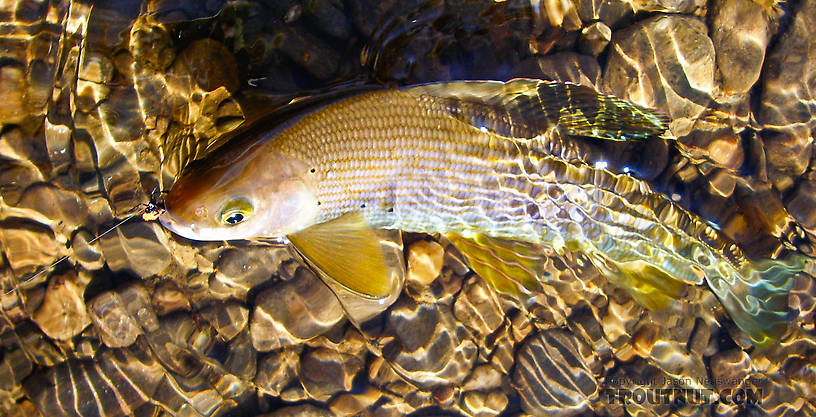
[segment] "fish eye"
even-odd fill
[[[237,224],[243,221],[245,217],[244,216],[241,212],[236,212],[229,214],[224,218],[224,222],[232,225]]]
[[[227,202],[221,212],[220,220],[222,224],[229,225],[236,225],[247,219],[252,212],[252,207],[248,200],[244,198],[237,198]]]

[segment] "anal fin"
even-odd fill
[[[637,303],[651,310],[656,311],[664,310],[670,306],[671,302],[680,298],[686,290],[686,283],[673,277],[668,273],[654,266],[642,261],[632,261],[624,263],[616,263],[614,271],[601,268],[610,281],[627,291]]]
[[[499,239],[480,234],[465,237],[458,234],[447,234],[446,236],[465,258],[472,270],[488,282],[499,292],[514,295],[542,291],[542,284],[548,277],[545,247],[540,244]],[[631,261],[624,263],[613,262],[606,258],[596,259],[602,255],[587,253],[593,262],[611,282],[627,291],[636,302],[649,309],[657,311],[666,309],[686,291],[687,284],[673,277],[668,273],[645,262]],[[570,250],[581,251],[577,247]]]

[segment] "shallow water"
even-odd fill
[[[816,2],[810,0],[776,5],[748,0],[684,1],[636,0],[385,2],[365,1],[167,1],[49,2],[0,0],[0,300],[0,415],[347,415],[495,415],[816,415],[814,313],[816,282],[810,274],[798,274],[790,291],[791,331],[775,348],[761,351],[752,347],[706,286],[690,288],[667,312],[645,310],[577,254],[551,255],[545,269],[551,273],[544,292],[525,303],[498,294],[471,273],[445,241],[426,236],[405,236],[409,278],[403,295],[363,334],[349,323],[330,291],[286,249],[259,242],[200,243],[182,239],[136,217],[107,233],[156,190],[167,189],[180,168],[218,148],[243,121],[259,119],[270,126],[284,117],[293,97],[325,93],[325,88],[373,83],[400,85],[442,80],[529,77],[578,82],[669,114],[677,147],[660,142],[607,144],[578,139],[552,151],[564,158],[606,163],[612,171],[627,169],[711,223],[753,257],[770,257],[794,250],[813,257],[816,228],[816,178],[813,147],[816,81]],[[750,402],[728,393],[746,393]]]

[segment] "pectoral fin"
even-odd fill
[[[516,295],[542,290],[539,281],[549,273],[543,269],[547,264],[544,253],[539,245],[514,241],[498,239],[481,234],[465,237],[458,234],[447,234],[446,238],[463,254],[472,270],[488,282],[498,291],[503,293]]]
[[[331,221],[313,226],[287,237],[303,257],[322,273],[346,289],[364,298],[377,299],[385,299],[392,295],[395,290],[395,274],[399,276],[404,268],[398,264],[402,259],[396,260],[389,253],[389,244],[377,230],[371,228],[362,215],[358,213],[350,213]]]

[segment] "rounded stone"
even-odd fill
[[[554,329],[543,332],[531,338],[521,346],[516,355],[516,367],[512,377],[516,389],[521,399],[522,407],[527,413],[534,415],[549,415],[570,416],[584,413],[590,409],[590,399],[598,393],[598,383],[579,350],[580,341],[570,333],[559,329]]]
[[[407,259],[408,275],[409,280],[421,285],[428,285],[436,279],[440,274],[442,269],[444,257],[444,249],[437,242],[431,241],[421,240],[411,244],[408,249]]]
[[[293,279],[281,283],[260,293],[256,298],[256,306],[252,313],[250,330],[253,346],[261,352],[293,345],[321,334],[334,326],[345,317],[342,307],[328,287],[310,272],[304,268],[300,268]]]
[[[579,48],[583,52],[596,57],[606,48],[610,41],[612,36],[612,32],[611,28],[602,22],[596,22],[580,30],[581,34],[579,41]]]
[[[114,348],[129,346],[135,342],[137,338],[142,332],[141,328],[131,315],[127,312],[121,300],[116,292],[110,291],[101,294],[93,298],[89,305],[90,316],[104,344],[109,347]]]
[[[76,274],[72,272],[52,277],[49,281],[43,302],[33,314],[32,319],[49,337],[59,340],[68,340],[77,335],[91,323],[90,317],[88,316],[83,296],[84,288],[79,286]]]
[[[234,55],[220,42],[213,39],[206,38],[192,42],[189,46],[179,53],[173,65],[172,70],[176,76],[183,77],[188,76],[202,91],[213,91],[224,85],[229,92],[234,93],[238,91],[241,85],[239,70]]]
[[[750,0],[725,0],[713,3],[714,7],[711,13],[713,17],[711,24],[711,36],[716,53],[717,65],[721,78],[722,89],[727,93],[738,94],[746,93],[759,78],[765,55],[765,50],[770,39],[770,29],[767,15],[758,3]]]
[[[607,69],[603,76],[602,89],[606,92],[644,106],[661,110],[673,118],[671,128],[675,136],[682,136],[690,131],[693,121],[706,110],[715,88],[715,51],[705,25],[699,18],[687,16],[670,15],[653,17],[616,32],[613,36]]]

